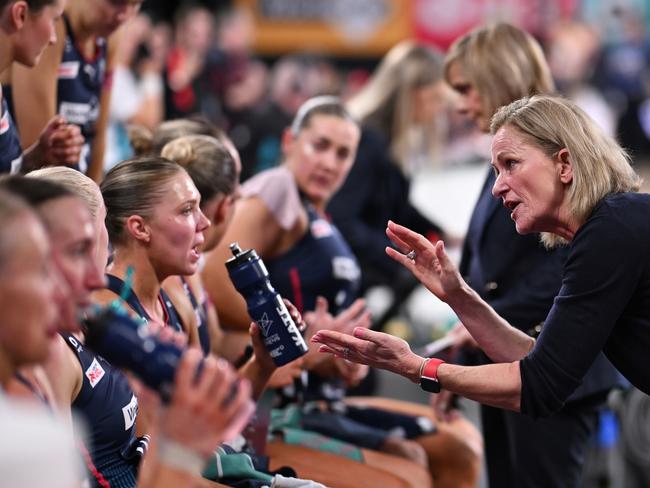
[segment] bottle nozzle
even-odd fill
[[[234,242],[228,245],[232,253],[235,257],[237,257],[242,254],[242,251],[238,243],[239,242]]]

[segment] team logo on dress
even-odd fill
[[[10,127],[8,111],[5,111],[5,112],[0,120],[0,135],[1,135],[8,131],[9,127]]]
[[[80,65],[80,61],[69,61],[60,63],[58,70],[58,78],[63,79],[72,79],[76,78],[79,72]]]
[[[318,239],[327,237],[332,236],[333,232],[331,224],[324,219],[316,219],[311,224],[311,232],[314,238]]]
[[[85,371],[85,375],[88,379],[92,388],[94,388],[105,375],[105,371],[99,363],[95,357],[89,368]]]

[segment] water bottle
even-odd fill
[[[237,243],[233,243],[229,246],[234,256],[226,262],[230,278],[238,291],[246,300],[248,312],[253,321],[257,323],[261,330],[265,346],[276,365],[281,366],[300,357],[308,351],[308,347],[294,322],[280,296],[271,285],[268,272],[263,262],[252,248],[243,252]]]
[[[173,387],[175,371],[183,351],[181,347],[171,342],[161,342],[156,335],[149,333],[146,325],[130,316],[124,311],[111,307],[107,307],[85,319],[84,318],[85,343],[91,350],[99,354],[109,361],[113,366],[131,371],[148,386],[159,393],[165,403],[170,399]]]
[[[145,324],[131,317],[122,309],[110,306],[84,319],[85,345],[108,360],[113,366],[131,371],[148,387],[158,392],[163,402],[168,403],[173,392],[175,372],[185,349],[172,342],[162,341],[155,335],[150,333]],[[236,418],[232,420],[223,432],[224,440],[229,441],[235,439],[245,426],[255,410],[254,403],[250,400],[241,407]],[[224,402],[225,406],[235,398],[239,390],[239,382],[233,382],[229,393]],[[203,367],[203,360],[197,365],[196,376],[200,375]]]

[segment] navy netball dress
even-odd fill
[[[283,298],[288,298],[301,312],[315,309],[317,296],[323,296],[328,300],[330,313],[334,315],[351,305],[358,296],[361,275],[357,260],[337,228],[323,216],[309,203],[304,203],[309,219],[308,230],[299,242],[283,255],[265,261],[273,285]]]
[[[169,297],[164,290],[161,289],[158,298],[163,310],[164,319],[164,323],[179,332],[184,333],[184,329],[179,316]],[[151,317],[142,305],[135,293],[129,288],[126,292],[125,301],[140,318],[146,321],[151,321]],[[107,282],[107,288],[117,295],[121,296],[126,285],[122,279],[110,274],[106,274]]]
[[[198,300],[191,289],[185,277],[181,276],[184,292],[190,301],[191,302],[196,319],[198,335],[201,348],[205,357],[209,354],[211,350],[210,338],[208,328],[208,305],[207,298],[200,304]]]
[[[6,99],[2,97],[0,120],[0,173],[16,173],[20,170],[22,161],[22,148],[20,142],[19,135],[15,124],[11,116]]]
[[[135,425],[138,409],[137,399],[130,387],[126,376],[100,356],[90,350],[75,337],[67,333],[60,333],[66,343],[72,350],[79,361],[82,369],[83,379],[81,390],[72,404],[73,410],[81,415],[85,422],[88,435],[86,444],[94,465],[113,488],[130,488],[136,486],[137,472],[137,460],[133,456],[133,451],[137,445],[135,434]]]
[[[107,43],[105,38],[97,37],[96,42],[95,56],[91,59],[85,57],[77,44],[68,18],[63,14],[66,36],[62,59],[58,69],[57,90],[57,113],[66,118],[68,122],[79,126],[85,139],[85,143],[80,158],[79,163],[75,168],[85,173],[88,167],[93,140],[96,134],[96,125],[99,113],[101,93],[106,76]]]

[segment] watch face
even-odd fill
[[[440,393],[440,384],[437,380],[430,378],[422,376],[420,379],[420,385],[422,389],[428,392],[435,393]]]

